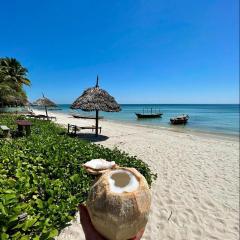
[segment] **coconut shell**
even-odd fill
[[[109,171],[109,169],[101,170],[97,170],[90,168],[85,167],[85,170],[90,174],[95,175],[99,175],[105,173],[107,171]]]
[[[126,240],[134,237],[142,229],[146,226],[150,209],[151,201],[151,194],[146,180],[135,168],[117,168],[128,171],[135,176],[139,183],[137,189],[131,192],[115,193],[110,190],[109,181],[109,176],[115,170],[110,170],[103,174],[91,188],[89,194],[86,204],[91,220],[96,230],[107,239],[112,240]]]
[[[104,159],[92,159],[92,160],[87,162],[82,165],[88,173],[92,174],[93,175],[99,175],[104,173],[110,169],[114,169],[118,167],[119,166],[114,163],[116,162],[113,162],[114,164],[106,166],[107,165],[103,164],[102,167],[94,168],[95,167],[91,167],[87,164],[90,163],[92,161],[103,161],[107,163],[111,163]]]

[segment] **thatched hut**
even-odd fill
[[[45,108],[46,116],[48,116],[47,107],[57,107],[57,106],[54,102],[47,98],[43,95],[43,96],[44,97],[40,98],[34,102],[33,101],[33,105],[38,106],[44,107]]]
[[[86,89],[81,96],[76,99],[71,106],[72,109],[80,109],[84,111],[96,111],[96,136],[98,136],[98,129],[99,111],[112,112],[119,112],[121,109],[119,105],[111,95],[106,91],[100,88],[99,89],[98,79],[98,75],[96,85],[95,87]]]
[[[14,95],[5,95],[7,96],[2,95],[1,97],[0,95],[0,106],[4,107],[5,106],[25,106],[28,101],[27,98],[23,97],[19,95],[20,96]]]

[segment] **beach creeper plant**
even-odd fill
[[[152,173],[147,165],[137,158],[117,149],[111,150],[102,146],[96,145],[76,138],[72,138],[66,135],[65,130],[52,122],[36,120],[30,120],[33,122],[32,133],[29,137],[15,138],[10,140],[0,139],[0,239],[19,239],[24,240],[31,239],[38,240],[53,239],[74,217],[79,203],[83,203],[87,198],[90,187],[95,177],[87,173],[82,166],[82,164],[92,159],[101,158],[114,161],[119,165],[124,167],[133,167],[143,174],[150,185],[156,176]],[[0,121],[1,125],[8,125],[13,131],[16,127],[15,121],[18,116],[10,115],[0,115]]]

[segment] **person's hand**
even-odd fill
[[[80,220],[85,236],[86,240],[107,240],[103,237],[97,232],[92,224],[91,220],[86,207],[83,205],[79,205],[80,216]]]
[[[80,221],[82,225],[83,230],[85,235],[86,240],[105,240],[107,239],[102,236],[96,231],[92,223],[86,207],[83,205],[79,205],[80,217]],[[140,240],[144,232],[144,229],[143,229],[133,238],[129,240]]]

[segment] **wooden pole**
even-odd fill
[[[96,112],[96,127],[95,125],[96,129],[95,134],[97,138],[98,135],[98,115],[99,111],[97,109]]]
[[[46,115],[48,117],[47,107],[45,105],[45,109]]]

